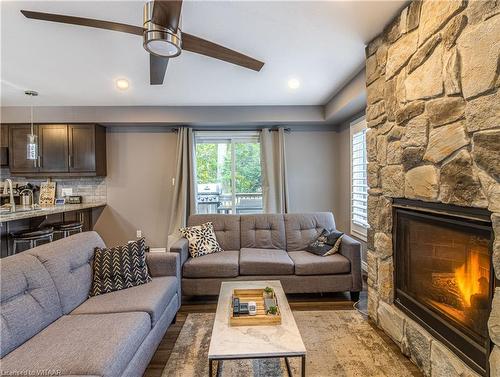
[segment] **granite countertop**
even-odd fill
[[[25,211],[10,213],[4,213],[0,215],[0,222],[5,222],[18,220],[45,216],[53,214],[82,210],[92,208],[102,207],[106,205],[106,202],[97,202],[93,203],[69,204],[46,207],[36,210]]]

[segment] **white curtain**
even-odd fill
[[[266,128],[262,130],[260,135],[263,195],[263,208],[265,213],[287,213],[289,208],[289,197],[288,193],[286,164],[285,147],[285,131],[282,127],[275,131]]]
[[[167,250],[180,238],[179,228],[186,225],[187,221],[189,215],[196,213],[196,179],[195,175],[196,169],[194,134],[191,128],[180,128],[178,132],[176,160],[176,170],[172,206],[170,216]]]

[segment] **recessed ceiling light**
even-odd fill
[[[129,82],[125,79],[120,79],[116,80],[116,87],[120,90],[127,90],[129,86]]]
[[[300,81],[296,79],[292,79],[288,80],[288,87],[291,89],[298,89],[300,86]]]

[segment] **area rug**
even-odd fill
[[[341,377],[396,376],[422,376],[408,359],[393,349],[389,345],[357,311],[343,311],[297,311],[293,313],[307,350],[306,369],[307,377],[320,377],[337,376]],[[170,357],[161,377],[191,377],[208,376],[208,363],[207,356],[215,314],[189,314],[175,344]],[[279,359],[256,359],[258,360],[223,361],[220,377],[283,377],[288,376],[284,361]],[[290,362],[294,376],[300,376],[300,359],[291,358]]]

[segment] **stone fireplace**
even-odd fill
[[[500,272],[500,98],[499,94],[500,6],[498,1],[423,0],[411,2],[379,36],[369,43],[366,49],[368,182],[369,186],[368,209],[370,228],[368,234],[368,306],[370,318],[398,344],[401,350],[428,376],[500,376]],[[443,216],[454,221],[455,226],[441,220]]]

